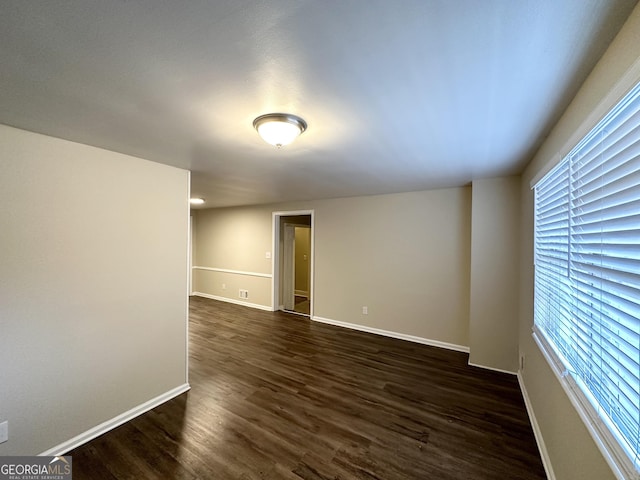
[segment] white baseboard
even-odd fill
[[[311,320],[318,322],[355,330],[408,341],[416,343],[448,349],[466,353],[469,353],[469,348],[461,345],[453,344],[424,338],[406,334],[389,331],[361,325],[314,316]]]
[[[556,480],[548,452],[538,423],[525,386],[520,372],[517,372],[517,378],[522,393],[526,408],[533,430],[536,441],[547,477],[548,480]]]
[[[512,375],[517,375],[517,372],[501,369],[487,366],[473,363],[468,361],[468,365],[484,369]]]
[[[192,296],[198,296],[211,299],[225,302],[239,305],[257,309],[269,311],[273,311],[273,308],[270,306],[266,306],[235,299],[213,295],[200,292],[193,292]]]
[[[170,400],[190,389],[189,383],[185,383],[127,411],[88,430],[72,438],[41,453],[40,456],[61,456],[70,451],[123,424]]]
[[[309,297],[309,293],[308,291],[296,290],[295,289],[294,294],[297,296],[303,297],[308,299]]]

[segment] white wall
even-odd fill
[[[521,354],[526,356],[522,379],[530,400],[556,480],[613,480],[615,477],[533,340],[531,334],[533,319],[533,198],[530,182],[539,177],[571,149],[628,90],[640,80],[640,5],[638,5],[616,38],[583,85],[575,98],[558,123],[551,132],[522,176],[521,189],[521,260],[519,324],[519,342]]]
[[[265,260],[265,252],[271,249],[272,211],[314,210],[314,247],[315,251],[314,316],[326,319],[390,331],[465,347],[468,343],[470,238],[470,187],[431,191],[314,201],[262,206],[197,210],[196,226],[197,262],[199,266],[271,273],[269,260]],[[250,291],[249,302],[261,302],[262,306],[271,307],[270,279],[253,280],[249,275],[238,275],[234,290],[227,293],[230,299],[237,300],[237,290],[244,283]],[[199,271],[196,282],[196,291],[215,296],[225,296],[215,281],[205,281],[202,277],[213,277],[217,272],[205,273]],[[362,315],[362,306],[368,306],[369,315]]]
[[[28,455],[42,453],[138,405],[186,383],[187,253],[189,172],[99,149],[0,125],[0,373],[0,421],[9,420],[10,441],[0,444],[0,455]]]
[[[516,372],[518,368],[518,303],[519,255],[520,177],[507,177],[473,181],[472,190],[472,215],[470,317],[470,363],[477,365],[510,372]]]

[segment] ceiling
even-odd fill
[[[225,206],[410,191],[464,185],[475,179],[520,173],[632,10],[637,0],[260,0],[52,0],[48,1],[0,0],[0,123],[100,147],[192,170],[192,194],[206,198],[205,207]],[[305,118],[309,129],[292,144],[279,150],[263,142],[251,126],[255,117],[268,112],[289,112]]]

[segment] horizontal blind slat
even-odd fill
[[[614,132],[615,136],[611,135],[601,138],[601,142],[595,144],[597,148],[584,152],[577,152],[573,157],[574,164],[571,175],[574,183],[574,188],[581,188],[586,186],[600,177],[603,170],[613,171],[622,165],[629,159],[637,155],[637,151],[640,134],[640,124],[638,126],[621,131]],[[603,165],[602,157],[607,157],[607,162]],[[607,145],[602,145],[603,141]]]

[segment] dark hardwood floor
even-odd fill
[[[386,480],[416,479],[459,480],[482,479],[545,479],[545,475],[515,377],[468,366],[466,354],[401,341],[312,322],[297,315],[266,312],[196,297],[191,299],[190,330],[190,379],[191,391],[72,451],[74,479],[292,479],[325,480],[373,479]]]

